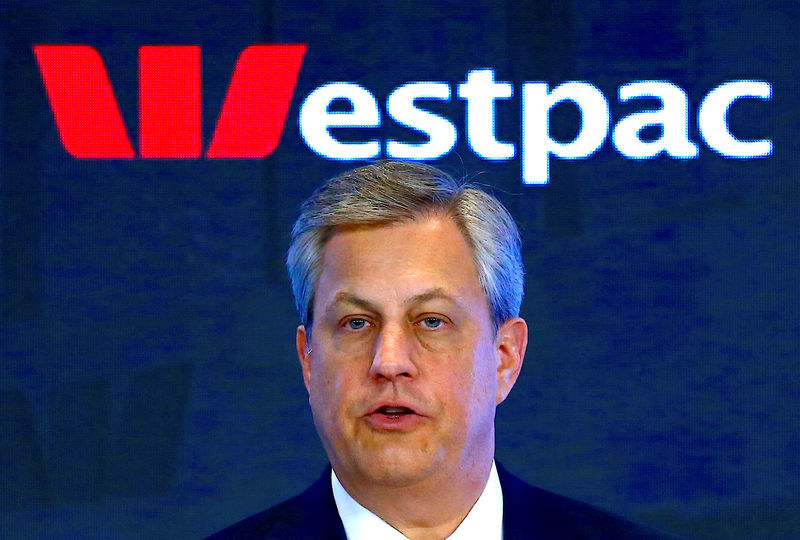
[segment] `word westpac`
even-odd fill
[[[463,81],[453,85],[444,81],[417,81],[405,83],[389,93],[384,109],[393,121],[425,136],[424,143],[368,137],[358,142],[339,140],[332,130],[339,128],[380,128],[383,118],[377,99],[370,90],[354,82],[330,82],[317,87],[306,96],[299,108],[299,129],[304,142],[314,152],[330,160],[365,160],[385,156],[398,159],[436,160],[453,151],[459,137],[452,121],[420,106],[426,100],[451,101],[454,93],[465,102],[466,142],[476,155],[491,162],[516,158],[518,144],[497,140],[495,121],[496,102],[513,98],[516,89],[512,83],[496,80],[493,68],[468,70]],[[698,157],[698,145],[689,138],[689,105],[685,91],[669,81],[643,80],[620,85],[617,98],[621,102],[642,99],[657,99],[662,106],[625,115],[612,126],[608,100],[596,86],[586,81],[568,81],[551,87],[547,82],[524,82],[520,85],[521,119],[520,159],[524,184],[548,184],[550,159],[585,159],[595,153],[610,135],[618,153],[629,159],[647,159],[663,154],[680,160]],[[262,159],[272,153],[279,143],[307,45],[301,44],[283,45],[252,45],[243,50],[237,62],[206,158]],[[95,49],[86,45],[35,45],[34,50],[64,148],[76,158],[135,158],[103,61]],[[141,158],[197,158],[201,156],[201,110],[200,47],[192,45],[152,45],[139,48],[139,151]],[[773,151],[771,139],[741,140],[730,132],[727,112],[735,102],[744,98],[770,100],[773,91],[769,81],[733,80],[714,87],[704,96],[697,111],[697,127],[705,144],[723,157],[740,159],[769,157]],[[575,138],[567,143],[552,138],[550,131],[551,110],[562,102],[573,102],[581,117]],[[660,129],[659,138],[643,140],[642,131],[651,127]],[[333,105],[345,101],[347,111]]]

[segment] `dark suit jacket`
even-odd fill
[[[497,469],[503,493],[503,540],[665,540],[667,537],[580,502],[533,487],[516,478],[498,464]],[[239,540],[243,539],[276,540],[347,540],[334,500],[330,480],[330,468],[320,478],[302,494],[246,519],[208,538],[207,540]]]

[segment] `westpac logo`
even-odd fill
[[[84,45],[34,45],[34,50],[62,144],[70,155],[82,159],[132,159],[135,155],[102,59],[94,48]],[[211,142],[204,156],[208,158],[263,158],[272,153],[279,143],[305,50],[306,45],[254,45],[245,49],[238,58]],[[201,51],[199,46],[144,46],[139,49],[139,153],[141,158],[197,158],[201,156]]]
[[[370,90],[354,82],[330,82],[317,87],[304,98],[299,111],[299,130],[306,145],[317,154],[330,160],[363,160],[381,157],[414,160],[436,160],[453,151],[459,136],[453,121],[424,108],[424,101],[451,101],[454,95],[465,102],[465,136],[470,149],[483,160],[502,161],[519,157],[523,184],[547,184],[550,159],[586,159],[599,150],[610,135],[614,148],[625,158],[640,160],[665,155],[679,160],[699,157],[699,145],[689,138],[690,109],[686,92],[672,82],[656,80],[633,81],[619,86],[617,100],[623,103],[638,99],[659,100],[661,107],[628,114],[613,124],[608,99],[597,86],[585,81],[566,81],[551,88],[546,82],[523,82],[518,89],[510,82],[496,81],[493,68],[471,69],[462,82],[454,84],[444,81],[411,81],[396,88],[388,95],[384,110],[393,121],[423,136],[423,143],[367,137],[362,141],[342,141],[334,135],[337,128],[379,128],[384,120],[376,97]],[[203,153],[201,131],[201,100],[200,47],[192,45],[150,45],[139,48],[139,158],[174,159],[220,158],[263,159],[278,148],[307,44],[258,44],[247,47],[238,58],[210,145]],[[86,45],[35,45],[33,49],[65,151],[78,159],[131,159],[136,158],[102,59],[95,49]],[[741,99],[771,100],[772,88],[770,82],[751,80],[727,81],[708,91],[695,114],[698,130],[706,146],[723,157],[741,159],[770,157],[773,145],[770,139],[742,140],[729,131],[728,110]],[[521,105],[520,142],[498,141],[495,123],[497,102],[511,99],[519,91]],[[580,124],[572,141],[559,141],[550,134],[551,111],[563,102],[571,102],[579,112]],[[641,133],[654,126],[661,135],[657,138],[643,138]],[[333,104],[347,102],[346,110]]]

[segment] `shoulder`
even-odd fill
[[[670,537],[633,523],[611,513],[581,502],[531,486],[512,475],[498,464],[498,472],[503,492],[504,518],[504,539],[512,540],[532,537],[546,539],[629,540],[670,540]]]
[[[345,533],[335,505],[330,484],[330,469],[326,469],[325,473],[310,487],[299,495],[264,511],[249,517],[211,536],[206,540],[236,540],[240,539],[259,540],[297,539],[302,540],[320,539],[345,540]]]

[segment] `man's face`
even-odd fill
[[[345,486],[366,482],[390,486],[404,486],[445,479],[459,471],[488,466],[494,453],[494,416],[496,405],[505,398],[518,376],[528,332],[521,318],[504,323],[495,336],[485,295],[480,285],[470,250],[458,228],[448,217],[434,217],[408,223],[343,229],[335,233],[327,244],[313,304],[314,321],[310,344],[304,327],[298,328],[297,345],[315,424],[332,465]]]

